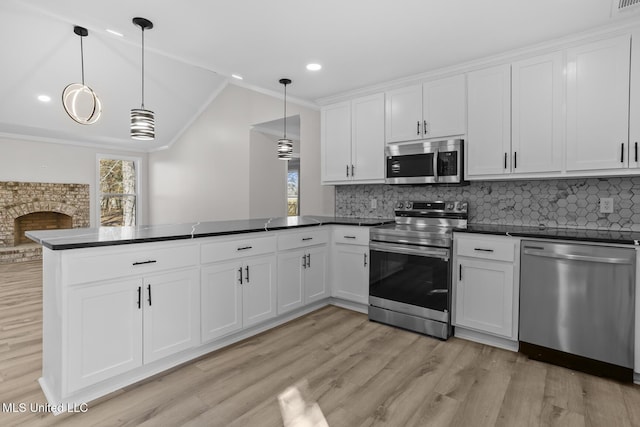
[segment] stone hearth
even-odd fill
[[[82,184],[37,183],[19,182],[0,182],[0,263],[27,261],[41,259],[41,247],[23,236],[25,231],[34,230],[70,228],[82,228],[90,226],[90,200],[89,185]]]

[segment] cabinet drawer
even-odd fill
[[[329,239],[329,234],[327,229],[323,228],[324,229],[307,229],[304,231],[297,231],[294,233],[290,233],[280,234],[278,237],[278,250],[284,250],[307,247],[320,244],[326,244]]]
[[[208,263],[257,255],[276,252],[276,237],[272,234],[271,236],[259,237],[252,236],[252,237],[219,240],[215,240],[209,243],[202,244],[201,251],[201,263]]]
[[[125,247],[121,246],[106,248],[95,248],[81,249],[76,252],[64,255],[62,267],[64,280],[70,285],[153,272],[170,269],[194,266],[198,265],[198,246],[194,244],[178,244],[158,246],[151,244],[132,244]]]
[[[511,262],[515,261],[516,243],[512,238],[506,237],[469,237],[465,236],[456,238],[457,244],[457,255],[462,256],[495,260]]]
[[[339,226],[334,229],[333,234],[333,241],[336,243],[363,245],[369,245],[369,227],[339,227]]]

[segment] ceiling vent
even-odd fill
[[[624,16],[630,13],[636,12],[640,11],[640,0],[612,0],[612,16]]]

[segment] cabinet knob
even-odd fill
[[[417,121],[417,134],[419,137],[420,133],[420,123],[421,122]]]

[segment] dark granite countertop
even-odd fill
[[[32,240],[52,250],[61,250],[105,246],[186,239],[278,230],[325,225],[375,226],[393,222],[393,219],[380,219],[322,216],[300,216],[298,217],[285,217],[258,219],[219,221],[179,224],[141,226],[131,227],[108,227],[56,230],[28,231],[25,235]]]
[[[454,231],[461,232],[500,235],[519,237],[582,241],[617,244],[640,245],[640,232],[568,228],[555,228],[524,226],[485,224],[468,224],[467,229],[458,229]]]

